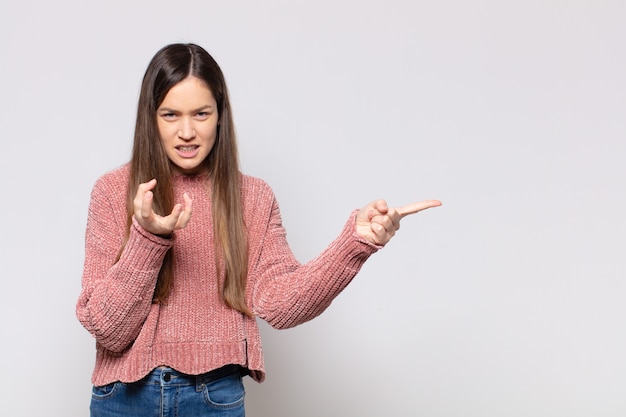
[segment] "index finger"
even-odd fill
[[[396,209],[400,215],[401,218],[411,214],[414,214],[429,208],[440,206],[442,205],[441,201],[437,200],[426,200],[424,201],[416,202]]]
[[[157,182],[155,177],[152,179],[146,182],[139,184],[139,188],[147,191],[153,189]]]
[[[185,228],[191,217],[193,211],[192,206],[193,201],[187,193],[184,193],[183,197],[185,202],[184,209],[180,215],[177,223],[175,228],[180,229]]]

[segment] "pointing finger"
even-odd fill
[[[408,215],[417,213],[423,210],[434,207],[440,206],[443,204],[437,200],[426,200],[424,201],[416,202],[396,209],[399,213],[401,218],[402,218]]]

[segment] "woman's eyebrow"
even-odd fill
[[[193,112],[197,112],[205,110],[212,110],[214,107],[212,105],[208,104],[195,109],[191,111]],[[176,112],[180,111],[167,107],[160,107],[159,106],[158,111]]]

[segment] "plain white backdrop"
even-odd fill
[[[405,219],[393,242],[370,259],[356,279],[321,317],[297,328],[279,332],[262,323],[268,377],[263,385],[247,380],[247,412],[250,417],[388,416],[465,417],[626,416],[626,294],[626,1],[481,0],[172,1],[27,1],[0,4],[0,88],[2,224],[0,330],[2,416],[87,416],[95,343],[73,315],[83,263],[83,237],[90,190],[97,177],[129,159],[140,80],[151,56],[161,47],[171,42],[195,42],[206,48],[223,67],[231,92],[244,172],[264,178],[277,194],[291,246],[301,261],[310,260],[336,236],[351,210],[381,196],[395,206],[422,199],[440,198],[445,206]]]

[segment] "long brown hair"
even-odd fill
[[[207,51],[194,44],[171,44],[158,51],[149,64],[143,79],[139,98],[127,200],[129,227],[133,214],[133,200],[139,185],[157,177],[157,184],[154,190],[153,208],[156,213],[166,215],[170,213],[174,205],[171,164],[163,148],[157,126],[157,110],[172,87],[189,76],[194,76],[204,81],[216,100],[218,108],[218,131],[214,146],[204,162],[212,182],[211,193],[217,270],[216,274],[218,281],[223,273],[224,279],[220,289],[222,299],[228,306],[248,315],[252,315],[245,301],[248,251],[241,196],[239,164],[234,125],[226,83],[220,67]],[[163,302],[167,299],[173,276],[173,255],[171,249],[165,257],[158,279],[154,295],[155,302]]]

